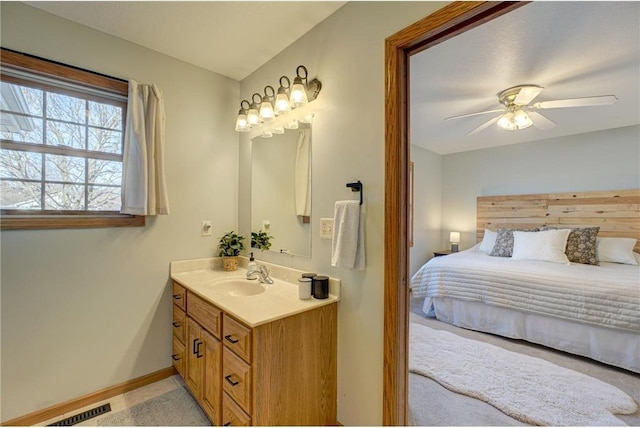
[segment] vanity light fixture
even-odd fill
[[[240,132],[248,132],[266,123],[277,121],[272,129],[265,130],[259,134],[267,139],[274,134],[284,133],[284,129],[298,129],[298,122],[311,123],[314,115],[303,108],[310,102],[316,99],[322,87],[321,82],[316,79],[308,81],[308,72],[305,66],[301,65],[296,68],[296,76],[293,81],[293,86],[287,76],[282,76],[279,81],[280,85],[277,93],[271,85],[264,88],[264,95],[253,93],[251,101],[243,100],[237,117],[235,131]],[[302,110],[288,117],[286,117],[297,109]]]

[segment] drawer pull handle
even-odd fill
[[[225,380],[233,386],[239,385],[240,381],[235,381],[231,379],[233,375],[227,375],[226,377],[225,375]]]
[[[180,360],[180,356],[179,358],[178,354],[174,354],[173,353],[172,358],[174,361],[178,361]]]
[[[174,293],[173,297],[175,300],[179,300],[183,297],[181,295],[175,294]]]
[[[239,342],[239,340],[234,338],[233,337],[230,333],[229,335],[226,335],[225,338],[226,340],[233,344],[235,344]]]
[[[180,323],[178,322],[172,322],[172,325],[177,328],[178,327],[180,327]]]

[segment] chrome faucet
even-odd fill
[[[257,264],[252,267],[247,271],[246,275],[247,279],[253,280],[254,279],[258,279],[260,283],[272,284],[275,282],[269,276],[269,270],[263,265]]]

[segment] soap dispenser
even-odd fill
[[[255,279],[257,278],[257,274],[255,273],[259,270],[258,269],[257,265],[254,259],[253,252],[251,252],[249,262],[247,266],[247,275],[248,279]]]

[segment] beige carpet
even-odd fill
[[[626,425],[613,414],[632,414],[638,409],[634,400],[621,390],[597,379],[551,363],[545,360],[509,351],[493,345],[461,337],[449,332],[436,330],[413,322],[410,329],[409,371],[432,378],[450,390],[488,402],[508,415],[528,424],[563,426],[575,425],[582,426],[613,426]]]

